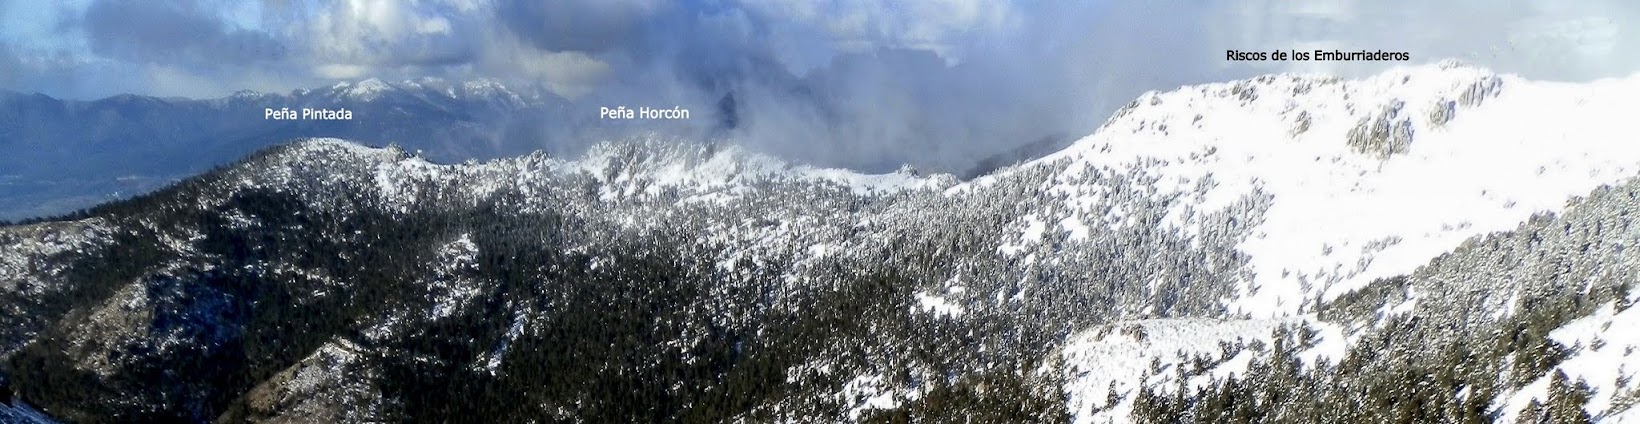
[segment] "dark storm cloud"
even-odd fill
[[[554,2],[522,1],[503,2],[497,5],[496,17],[507,29],[543,49],[557,51],[569,50],[595,52],[631,45],[639,30],[647,24],[658,8],[668,7],[664,4],[622,0],[600,2],[580,1],[558,1]]]
[[[215,10],[216,4],[188,0],[146,1],[96,0],[91,3],[80,21],[93,52],[102,56],[133,62],[183,65],[204,68],[281,60],[286,54],[286,47],[268,33],[233,27]]]
[[[226,10],[234,4],[204,0],[145,3],[97,0],[74,22],[96,55],[126,63],[167,65],[166,86],[197,86],[192,79],[218,82],[220,93],[244,88],[247,73],[285,81],[286,89],[337,79],[400,78],[428,75],[457,79],[483,77],[544,85],[574,100],[566,115],[543,120],[550,148],[657,129],[594,119],[599,107],[685,107],[696,119],[659,129],[686,138],[724,138],[781,156],[828,165],[886,169],[905,163],[959,172],[986,155],[1042,139],[1083,135],[1103,120],[1104,111],[1142,91],[1131,75],[1108,72],[1120,64],[1111,46],[1131,42],[1145,27],[1113,25],[1128,34],[1092,27],[1111,8],[1092,4],[1019,5],[989,0],[953,0],[914,2],[743,0],[654,1],[648,0],[571,1],[272,2],[263,4],[258,29],[240,27]],[[1161,83],[1196,82],[1161,77]]]
[[[866,4],[853,11],[831,8],[821,12],[877,14],[853,28],[835,28],[830,18],[795,16],[750,4],[709,4],[618,2],[519,3],[502,5],[495,10],[509,32],[538,50],[580,52],[614,65],[609,82],[582,100],[587,104],[683,106],[706,118],[695,135],[724,135],[767,152],[829,165],[885,169],[905,162],[959,171],[979,158],[1005,148],[1086,129],[1097,117],[1067,119],[1069,96],[1078,93],[1053,82],[1065,68],[1042,63],[1029,65],[1041,52],[1006,44],[992,47],[962,44],[961,33],[988,31],[986,16],[968,15],[930,30],[877,12],[896,8]],[[939,48],[968,49],[972,57],[957,57],[961,52],[937,52]],[[949,38],[928,41],[929,35]]]
[[[614,65],[617,80],[625,84],[650,82],[681,83],[722,91],[723,86],[743,79],[792,80],[791,70],[780,64],[773,51],[779,47],[768,40],[777,31],[794,31],[798,29],[739,7],[717,4],[712,7],[686,2],[663,2],[639,0],[612,1],[502,2],[495,9],[496,19],[505,23],[503,37],[516,37],[532,48],[544,51],[582,53]]]

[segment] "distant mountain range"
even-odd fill
[[[63,214],[96,204],[144,193],[270,146],[305,137],[333,137],[374,145],[394,144],[434,161],[455,162],[517,156],[540,150],[556,155],[575,155],[600,142],[663,134],[691,138],[723,138],[739,124],[734,96],[726,93],[713,108],[694,110],[689,120],[599,119],[599,106],[628,105],[623,100],[583,98],[571,101],[538,86],[510,87],[494,80],[448,81],[432,77],[394,82],[371,79],[279,94],[244,91],[213,100],[121,95],[89,101],[59,99],[40,94],[25,94],[0,90],[0,176],[0,220],[18,220]],[[1069,144],[1069,137],[1050,137],[998,149],[997,154],[946,170],[967,178],[1052,152]],[[304,108],[350,111],[352,120],[267,119],[265,111],[288,109],[297,113]],[[862,162],[892,170],[904,158],[876,158]]]
[[[563,99],[541,89],[516,90],[493,81],[448,82],[436,79],[419,79],[391,83],[371,79],[319,89],[303,89],[284,94],[242,92],[223,98],[200,100],[124,95],[89,101],[65,100],[38,94],[0,92],[0,170],[0,219],[15,219],[60,213],[143,192],[228,162],[265,147],[302,137],[340,137],[375,144],[395,143],[441,161],[516,155],[546,147],[544,132],[547,124],[570,113]],[[264,108],[347,108],[356,118],[350,121],[274,121],[264,119]]]

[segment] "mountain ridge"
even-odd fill
[[[238,421],[302,417],[336,421],[541,416],[598,421],[857,421],[967,417],[977,421],[1223,421],[1237,413],[1315,421],[1448,419],[1490,421],[1519,416],[1617,417],[1632,410],[1613,400],[1637,387],[1589,370],[1640,360],[1596,345],[1631,343],[1612,322],[1631,319],[1633,257],[1637,157],[1607,111],[1640,85],[1629,79],[1582,86],[1534,82],[1448,63],[1397,69],[1363,80],[1277,75],[1147,94],[1065,150],[966,181],[909,171],[874,175],[796,165],[731,146],[649,138],[604,144],[571,161],[542,154],[442,166],[397,147],[373,148],[334,139],[312,139],[276,147],[146,196],[101,206],[69,220],[0,229],[0,296],[5,296],[5,368],[23,398],[56,416],[87,421],[148,418]],[[223,378],[145,388],[144,381],[161,371]],[[438,396],[482,392],[519,396],[475,405],[449,403]],[[1221,402],[1289,392],[1290,404]],[[1378,406],[1345,415],[1312,415],[1345,404]],[[199,369],[202,358],[227,358],[228,369]],[[551,363],[582,380],[540,374]],[[628,390],[670,381],[675,391]],[[263,337],[289,349],[257,351]],[[1613,132],[1574,143],[1560,139]],[[1330,270],[1362,263],[1355,274]],[[1528,111],[1553,120],[1520,120]],[[607,339],[628,350],[602,350]]]
[[[1243,290],[1299,286],[1302,278],[1333,289],[1307,289],[1269,294],[1248,308],[1302,308],[1298,301],[1320,294],[1327,300],[1373,279],[1405,273],[1472,236],[1508,229],[1538,211],[1559,210],[1568,198],[1632,177],[1640,167],[1640,153],[1621,140],[1640,135],[1612,123],[1623,99],[1640,87],[1635,78],[1595,83],[1588,86],[1532,82],[1450,62],[1397,69],[1364,80],[1344,81],[1324,76],[1276,75],[1146,94],[1111,119],[1102,130],[1057,153],[1029,163],[1025,167],[1067,160],[1073,164],[1057,178],[1074,214],[1059,213],[1059,219],[1085,219],[1088,211],[1073,203],[1082,196],[1096,195],[1100,188],[1079,182],[1086,168],[1149,166],[1170,182],[1157,189],[1201,198],[1190,210],[1174,209],[1164,224],[1195,232],[1186,215],[1219,208],[1248,193],[1267,192],[1277,197],[1276,217],[1303,220],[1304,224],[1265,221],[1256,228],[1264,234],[1240,246],[1256,256],[1259,249],[1278,249],[1262,255],[1278,261],[1255,266],[1256,282]],[[1554,102],[1553,115],[1532,119],[1546,102]],[[1399,204],[1407,214],[1374,205]],[[1540,179],[1554,179],[1554,184],[1534,184]],[[1513,151],[1492,147],[1503,144]]]

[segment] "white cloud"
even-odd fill
[[[447,34],[451,31],[451,26],[448,20],[440,17],[431,18],[419,20],[416,24],[416,32],[420,34]]]
[[[517,66],[527,78],[544,86],[558,95],[573,99],[584,95],[595,89],[597,84],[609,74],[610,69],[609,65],[580,52],[548,52],[525,48],[512,58]]]
[[[340,64],[332,63],[330,64],[321,64],[313,67],[313,73],[321,78],[332,79],[354,79],[363,77],[369,74],[371,68],[365,66],[353,64]]]
[[[343,2],[325,4],[299,14],[297,19],[286,18],[292,38],[304,40],[310,56],[321,61],[360,65],[394,64],[457,57],[469,52],[479,33],[488,30],[474,24],[489,20],[486,9],[473,2],[447,4],[443,3],[384,0],[351,0]]]

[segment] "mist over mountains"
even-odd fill
[[[88,101],[66,100],[43,95],[0,91],[0,148],[11,153],[0,158],[0,220],[16,220],[57,215],[104,202],[144,193],[276,144],[303,137],[335,137],[376,145],[394,144],[432,160],[454,162],[515,156],[537,151],[573,157],[602,141],[658,137],[734,143],[734,131],[742,122],[745,106],[730,92],[708,107],[690,109],[691,119],[675,121],[599,119],[599,107],[627,107],[626,103],[595,96],[570,101],[539,87],[512,88],[491,80],[449,82],[431,77],[390,83],[373,79],[281,94],[244,91],[220,99],[192,99],[123,95]],[[1039,156],[1069,142],[1062,136],[999,143],[996,152],[976,159],[951,160],[911,156],[876,156],[869,152],[850,154],[814,146],[798,149],[765,144],[749,146],[766,151],[800,154],[792,160],[826,166],[849,166],[868,171],[885,171],[911,164],[923,169],[970,177]],[[278,120],[265,118],[265,109],[348,109],[353,120]]]

